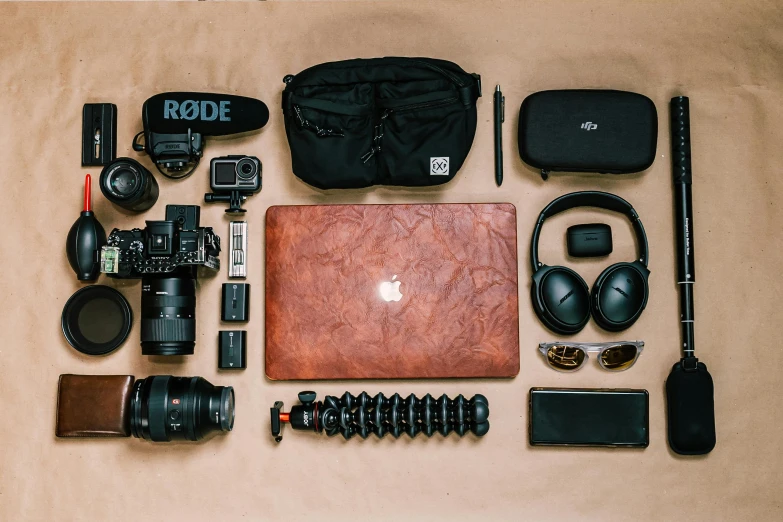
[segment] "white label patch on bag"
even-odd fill
[[[430,157],[430,175],[437,176],[443,175],[448,176],[449,174],[449,157]]]

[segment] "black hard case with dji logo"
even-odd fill
[[[647,97],[636,93],[612,90],[551,90],[534,93],[525,98],[520,108],[518,142],[520,156],[525,163],[541,170],[542,177],[546,180],[550,171],[588,172],[619,174],[638,172],[647,169],[654,161],[656,150],[658,126],[657,112],[654,103]]]

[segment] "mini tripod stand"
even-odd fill
[[[329,437],[341,433],[346,440],[357,434],[364,439],[373,433],[380,438],[389,433],[396,438],[405,433],[413,438],[422,431],[429,437],[437,432],[446,437],[453,431],[462,436],[469,431],[480,437],[489,431],[489,411],[487,398],[478,394],[467,400],[460,394],[453,400],[444,395],[435,400],[429,393],[420,399],[412,394],[405,398],[396,393],[387,399],[382,393],[371,397],[365,391],[356,396],[346,392],[340,397],[326,396],[323,402],[316,400],[316,392],[306,391],[298,393],[300,404],[292,407],[290,413],[282,412],[283,402],[277,401],[271,409],[271,432],[277,443],[282,440],[281,430],[283,423],[289,423],[293,429],[326,432]]]
[[[242,203],[247,199],[248,194],[244,193],[239,190],[232,190],[227,194],[207,193],[205,195],[205,202],[229,202],[229,208],[224,212],[229,213],[243,213],[247,210],[241,207]]]

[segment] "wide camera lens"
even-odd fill
[[[114,173],[109,179],[110,187],[117,193],[126,197],[133,194],[140,180],[136,173],[134,171],[127,169],[121,169],[114,172]]]
[[[196,329],[195,310],[196,305],[195,288],[195,281],[192,277],[182,276],[168,277],[143,277],[142,282],[141,332],[142,355],[189,355],[194,353]]]
[[[238,162],[236,167],[238,176],[243,179],[247,180],[253,178],[257,173],[257,167],[255,163],[252,159],[248,158],[243,158]]]
[[[152,207],[157,200],[159,192],[158,184],[152,174],[138,162],[130,158],[119,158],[103,168],[100,178],[100,188],[105,197],[113,203],[125,209],[133,211],[143,211]]]
[[[150,376],[135,382],[131,398],[131,431],[134,437],[159,442],[178,440],[198,441],[213,432],[232,430],[234,422],[234,389],[229,386],[215,386],[201,377]]]

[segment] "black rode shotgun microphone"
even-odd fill
[[[203,152],[204,136],[225,136],[259,130],[269,121],[268,107],[260,100],[248,97],[224,94],[185,92],[169,92],[155,95],[145,101],[142,110],[143,131],[137,134],[133,142],[133,147],[137,152],[146,151],[163,175],[173,178],[183,178],[195,170]],[[143,134],[144,144],[138,141]]]
[[[695,357],[694,344],[694,294],[695,272],[692,205],[692,182],[689,115],[689,101],[686,96],[672,98],[670,105],[676,231],[677,235],[678,281],[680,300],[683,356],[673,367],[666,383],[668,422],[668,438],[671,449],[680,455],[700,455],[709,453],[716,445],[716,437],[714,411],[713,382],[705,364]]]

